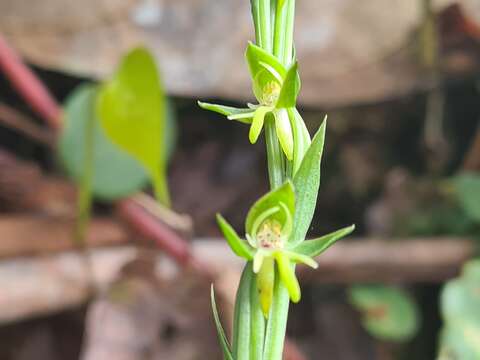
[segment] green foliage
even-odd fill
[[[60,159],[68,175],[78,182],[82,179],[84,171],[84,159],[87,151],[85,147],[89,120],[93,120],[93,167],[92,192],[96,197],[107,200],[112,200],[124,197],[142,188],[148,181],[147,175],[141,166],[129,155],[113,144],[105,135],[95,115],[95,108],[97,92],[97,85],[82,85],[73,92],[68,98],[65,105],[65,126],[60,136],[58,150]]]
[[[397,288],[378,285],[356,285],[349,288],[349,299],[352,305],[358,309],[363,314],[362,323],[366,330],[373,336],[380,339],[395,342],[403,342],[409,340],[417,333],[419,326],[419,312],[416,305],[407,293]]]
[[[480,176],[474,173],[464,173],[457,176],[453,179],[453,184],[455,188],[460,204],[468,217],[477,222],[480,222]]]
[[[106,133],[111,140],[141,163],[148,173],[153,183],[157,199],[168,207],[170,203],[166,177],[166,168],[167,158],[165,148],[158,145],[163,143],[163,135],[166,129],[166,102],[164,92],[153,56],[145,48],[136,48],[130,52],[123,58],[119,67],[111,80],[102,85],[98,99],[97,114]]]
[[[464,265],[462,273],[460,277],[450,281],[444,286],[441,296],[441,309],[444,325],[440,339],[440,346],[439,359],[444,360],[475,360],[480,358],[480,259],[470,261]]]

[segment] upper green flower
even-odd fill
[[[293,110],[300,88],[300,81],[298,73],[298,67],[296,62],[287,69],[283,66],[277,58],[256,45],[249,43],[246,53],[247,60],[252,80],[252,89],[259,104],[248,104],[248,108],[238,108],[198,102],[202,108],[226,115],[228,119],[250,124],[249,141],[254,144],[257,140],[264,125],[266,116],[273,116],[275,123],[276,132],[282,148],[288,160],[292,160],[294,155],[294,129],[297,118]]]
[[[266,194],[255,203],[248,213],[245,226],[246,240],[241,239],[234,230],[221,215],[217,215],[217,220],[227,241],[234,252],[239,256],[253,262],[253,270],[257,275],[257,287],[259,292],[261,305],[264,315],[268,316],[272,300],[276,264],[281,281],[288,290],[290,298],[293,302],[299,302],[301,295],[300,287],[296,277],[293,264],[300,263],[316,268],[317,264],[313,258],[325,250],[337,240],[353,231],[353,225],[320,238],[303,242],[291,238],[293,227],[293,217],[295,210],[295,195],[292,183],[287,182],[280,187]]]

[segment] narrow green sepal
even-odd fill
[[[301,292],[300,287],[293,268],[291,264],[287,255],[280,251],[279,251],[274,254],[277,263],[280,277],[283,284],[286,288],[288,290],[289,296],[292,302],[297,303],[301,300]]]
[[[335,242],[348,235],[355,229],[355,225],[351,225],[316,239],[308,240],[304,241],[294,248],[294,252],[305,255],[309,257],[314,257],[319,255],[322,253],[335,243]]]
[[[236,232],[230,224],[219,214],[217,214],[217,222],[224,235],[227,242],[234,253],[239,256],[248,260],[252,260],[254,255],[253,250],[247,242],[240,238]]]
[[[256,143],[261,132],[264,124],[264,120],[266,115],[270,110],[271,112],[271,108],[263,106],[260,106],[254,113],[253,120],[250,128],[249,135],[249,139],[252,144]]]
[[[215,296],[213,284],[211,286],[211,303],[213,315],[219,341],[223,352],[223,356],[224,360],[234,360],[232,354],[230,345],[226,336],[220,320],[215,299]]]
[[[216,104],[207,103],[198,101],[198,105],[203,109],[210,111],[215,112],[228,117],[238,115],[244,115],[252,112],[251,108],[238,108],[227,106]],[[251,122],[251,118],[246,118],[240,117],[242,118],[236,118],[233,120],[241,121],[239,122],[250,124]]]
[[[301,86],[300,79],[298,72],[298,65],[296,61],[289,69],[283,82],[279,97],[276,104],[276,109],[283,108],[290,108],[295,107],[299,91]]]
[[[289,251],[283,250],[283,254],[284,252],[290,260],[291,261],[295,263],[301,263],[306,265],[315,269],[318,268],[318,263],[313,259],[309,256],[299,253],[293,251]]]

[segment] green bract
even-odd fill
[[[158,200],[168,206],[170,202],[166,178],[166,160],[165,147],[161,146],[166,128],[165,97],[153,56],[145,48],[137,48],[130,52],[122,61],[113,78],[102,86],[99,95],[97,107],[97,114],[108,137],[117,145],[123,149],[140,162],[150,175]]]
[[[252,144],[256,142],[263,128],[266,116],[270,114],[274,119],[276,131],[281,146],[288,160],[294,160],[294,133],[303,123],[299,114],[294,109],[300,88],[300,81],[298,73],[298,67],[296,62],[287,69],[283,66],[277,58],[256,45],[249,43],[246,53],[246,57],[252,80],[253,91],[259,103],[255,105],[249,104],[247,108],[243,109],[199,102],[202,108],[225,115],[228,119],[250,124],[249,140]],[[303,139],[309,134],[303,129],[298,132]]]
[[[304,242],[290,241],[293,227],[293,218],[295,211],[295,193],[292,183],[287,181],[284,185],[266,194],[254,204],[247,215],[246,226],[246,240],[242,239],[226,221],[221,215],[216,215],[219,225],[228,243],[236,255],[253,262],[253,271],[257,276],[257,284],[262,310],[265,316],[268,316],[272,300],[276,264],[281,281],[288,290],[290,298],[293,302],[299,302],[301,295],[300,288],[292,264],[301,263],[316,268],[318,264],[311,258],[318,255],[324,251],[337,240],[353,231],[353,226],[338,231],[320,238]]]

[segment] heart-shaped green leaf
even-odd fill
[[[276,104],[276,108],[292,108],[296,106],[297,97],[301,87],[300,78],[298,72],[298,65],[296,61],[289,69],[283,82],[279,97]]]
[[[331,246],[337,241],[351,233],[355,228],[354,224],[350,226],[344,228],[323,236],[316,239],[309,240],[302,242],[297,246],[294,249],[295,252],[312,257],[318,256],[326,250]]]
[[[97,112],[103,127],[108,137],[116,144],[130,154],[142,164],[150,175],[158,200],[166,205],[170,204],[166,175],[166,156],[164,147],[158,145],[163,143],[163,135],[166,129],[165,104],[165,95],[153,56],[144,48],[136,48],[127,54],[123,59],[113,78],[102,86],[98,100]]]
[[[363,324],[367,331],[373,336],[380,339],[389,341],[402,342],[409,340],[415,335],[419,327],[419,312],[417,306],[406,292],[397,288],[379,285],[355,285],[349,289],[349,297],[351,304],[363,313]]]
[[[92,191],[96,197],[107,200],[112,200],[124,197],[141,189],[148,181],[148,176],[140,164],[127,153],[113,144],[106,136],[97,119],[95,117],[93,142],[94,148],[94,153]],[[90,118],[95,116],[95,109],[97,93],[97,85],[82,85],[73,92],[68,98],[65,105],[65,125],[60,137],[58,151],[60,159],[68,175],[77,181],[81,179],[83,172],[83,162],[85,151],[85,140],[87,124]]]
[[[246,228],[246,233],[254,236],[253,232],[256,221],[267,213],[271,214],[269,217],[278,221],[283,226],[289,223],[289,215],[294,213],[295,199],[294,189],[291,182],[287,181],[285,184],[271,191],[262,197],[253,205],[248,213],[245,226]],[[280,203],[283,203],[283,205],[290,214],[285,214],[285,211],[275,211],[271,213],[271,209],[280,209]]]
[[[240,238],[236,232],[228,222],[219,214],[217,214],[217,222],[223,233],[227,242],[235,254],[248,260],[253,260],[253,250],[244,240]]]
[[[293,182],[295,190],[295,197],[296,201],[295,205],[294,226],[289,241],[293,246],[303,241],[305,238],[315,210],[320,183],[320,168],[323,151],[326,127],[327,123],[325,119],[313,139],[303,159],[299,169],[294,177]]]

